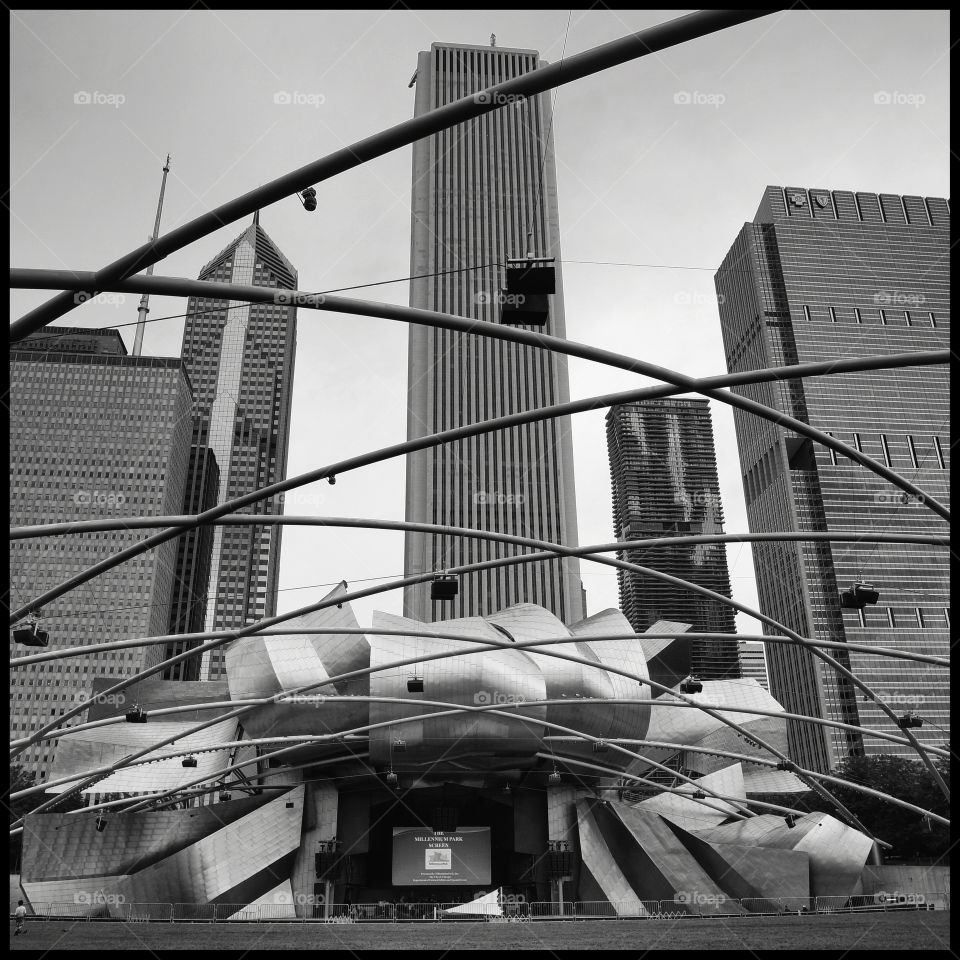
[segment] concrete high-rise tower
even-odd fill
[[[624,541],[723,532],[723,519],[709,402],[703,399],[672,398],[612,406],[606,417],[616,539]],[[649,576],[620,569],[618,573],[621,609],[637,633],[646,632],[659,619],[689,623],[694,632],[731,634],[730,639],[689,640],[689,671],[704,679],[726,679],[740,677],[734,610],[731,606]],[[682,544],[675,546],[624,552],[620,557],[695,583],[728,598],[731,592],[724,544]]]
[[[18,526],[125,517],[160,516],[181,512],[190,456],[191,387],[183,365],[178,358],[129,356],[117,330],[50,326],[13,345],[10,356],[10,489],[11,525]],[[174,588],[176,542],[169,541],[44,605],[42,627],[48,633],[51,650],[166,634]],[[148,645],[31,664],[12,671],[10,694],[11,733],[14,740],[26,737],[90,696],[93,678],[106,675],[113,683],[162,661],[163,647]],[[135,529],[76,533],[65,536],[10,541],[12,599],[19,605],[142,539],[142,532]],[[46,780],[59,739],[48,739],[28,747],[13,761]],[[135,684],[125,695],[135,701],[140,686]],[[17,656],[41,651],[19,648]],[[82,714],[66,726],[84,722]]]
[[[738,371],[845,357],[944,349],[949,339],[949,203],[942,199],[769,185],[754,220],[743,227],[715,277],[728,370]],[[803,636],[949,656],[949,551],[922,545],[819,541],[764,543],[753,546],[761,609]],[[949,501],[949,370],[944,365],[849,373],[735,388],[736,392],[774,407],[835,437],[900,473],[941,502]],[[734,414],[751,531],[832,531],[948,534],[947,524],[926,506],[848,458],[737,409]],[[833,669],[795,645],[775,644],[766,648],[770,691],[789,711],[892,732],[890,718]],[[898,710],[917,709],[925,725],[914,731],[920,740],[941,745],[949,738],[948,673],[925,664],[836,649],[831,654]],[[789,722],[791,756],[802,765],[823,772],[851,754],[913,754],[911,747],[895,745],[864,732]],[[879,602],[861,610],[840,608],[840,592],[862,579],[879,589]]]
[[[212,470],[219,468],[216,502],[232,499],[285,478],[288,446],[296,335],[296,307],[286,303],[254,304],[211,298],[189,298],[181,355],[194,389],[193,457],[188,500],[195,505],[208,502]],[[281,527],[215,527],[208,559],[197,551],[180,550],[177,575],[181,584],[208,582],[204,630],[213,631],[239,627],[276,613]],[[260,225],[258,214],[250,226],[202,269],[198,279],[296,290],[297,272]],[[199,679],[219,679],[223,674],[223,649],[204,654]],[[244,512],[282,514],[282,504],[271,500],[250,505]],[[196,606],[198,598],[183,590],[177,601]],[[209,575],[197,577],[194,565],[209,565]],[[183,624],[190,621],[185,611],[180,613]]]
[[[497,323],[505,260],[527,255],[556,258],[557,285],[544,333],[565,337],[557,200],[549,96],[518,99],[497,110],[414,143],[413,151],[412,240],[410,305]],[[407,456],[406,520],[495,530],[575,546],[577,542],[575,495],[569,417],[521,426],[448,444]],[[409,339],[408,439],[524,410],[569,400],[566,358],[536,348],[411,324]],[[489,614],[517,602],[539,603],[568,624],[585,616],[578,561],[567,559],[499,568],[461,577],[458,597],[452,601],[430,601],[428,584],[406,588],[404,614],[422,620]],[[537,51],[436,43],[418,56],[416,116],[542,66]],[[509,555],[521,550],[483,541],[408,532],[405,543],[405,574],[412,575]]]

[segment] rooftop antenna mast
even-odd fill
[[[138,318],[132,355],[137,357],[141,354],[143,335],[146,316],[149,311],[148,306],[149,298],[148,294],[143,294],[138,307]],[[154,228],[152,236],[148,239],[153,243],[158,239],[166,180],[170,165],[170,157],[168,153],[163,170],[163,174]],[[153,276],[154,264],[150,264],[146,272],[146,276]]]

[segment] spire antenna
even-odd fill
[[[141,356],[142,344],[146,316],[149,311],[148,304],[150,297],[146,294],[142,294],[138,308],[138,317],[134,344],[132,352],[132,356]],[[163,173],[153,233],[148,239],[151,243],[158,239],[166,181],[170,166],[171,158],[168,152],[163,168]],[[153,276],[154,264],[151,263],[146,272],[146,276]]]

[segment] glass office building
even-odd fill
[[[809,361],[943,349],[949,341],[949,203],[938,198],[769,186],[753,221],[744,225],[715,277],[728,370],[739,371]],[[944,548],[906,544],[783,542],[753,546],[761,609],[804,636],[947,656],[949,628],[948,551]],[[947,535],[947,524],[924,504],[849,459],[769,422],[734,410],[750,529],[754,531],[901,532]],[[949,500],[948,367],[923,366],[826,376],[736,388],[736,392],[777,408],[830,434],[904,475],[941,503]],[[856,731],[791,722],[790,745],[795,761],[825,771],[850,754],[913,754],[912,749],[871,736],[868,727],[897,735],[901,732],[880,709],[834,670],[796,646],[777,644],[766,649],[771,693],[789,710],[864,728]],[[921,741],[942,745],[948,740],[949,698],[947,673],[932,666],[853,650],[830,652],[897,710],[919,712],[925,724],[914,732]],[[839,594],[857,581],[871,582],[880,592],[879,602],[861,610],[841,608]]]
[[[556,182],[548,94],[519,99],[502,108],[413,144],[411,306],[492,322],[500,321],[500,292],[505,286],[504,261],[528,254],[557,258],[557,293],[548,296],[549,318],[542,332],[565,337]],[[407,455],[406,520],[483,529],[577,546],[576,508],[569,418],[560,418],[476,436]],[[527,346],[413,324],[409,326],[408,439],[570,399],[566,358]],[[566,624],[586,615],[577,559],[505,566],[460,577],[459,595],[453,601],[431,601],[429,583],[405,588],[404,613],[419,620],[485,615],[522,601],[543,605]],[[435,43],[418,57],[415,116],[541,67],[537,51]],[[405,574],[409,576],[502,557],[522,549],[485,541],[407,532],[405,542]]]
[[[296,307],[285,303],[256,304],[212,298],[189,298],[182,348],[183,361],[194,387],[193,468],[189,484],[193,504],[208,503],[212,472],[217,469],[215,503],[232,499],[285,478],[287,457],[296,338]],[[209,556],[199,540],[196,551],[181,550],[177,578],[186,585],[180,622],[186,625],[206,579],[205,631],[221,631],[249,624],[276,613],[281,527],[215,526]],[[250,226],[203,268],[198,279],[296,290],[297,272],[260,225],[258,214]],[[220,679],[223,675],[223,648],[204,653],[197,678],[195,666],[186,669],[185,679]],[[282,503],[274,500],[250,505],[241,512],[281,515]],[[210,570],[197,572],[191,565],[207,565]]]
[[[179,513],[183,502],[190,448],[191,388],[180,359],[127,356],[117,330],[48,327],[12,346],[10,370],[10,497],[12,526]],[[43,607],[43,625],[49,636],[49,650],[166,634],[173,591],[176,542],[168,542],[104,573]],[[116,681],[162,660],[162,644],[90,654],[18,668],[10,674],[11,739],[23,739],[89,696],[94,676]],[[143,530],[110,531],[11,541],[10,554],[12,601],[18,606],[145,537]],[[14,760],[43,781],[54,756],[57,739],[31,745]],[[38,651],[18,647],[16,656]],[[136,685],[125,694],[135,700]]]
[[[615,537],[621,541],[723,533],[723,521],[709,401],[702,399],[662,399],[612,406],[606,416],[608,451],[610,462]],[[620,608],[638,634],[647,631],[658,619],[689,623],[693,632],[735,634],[735,611],[729,605],[644,574],[618,569]],[[731,590],[724,544],[680,544],[675,546],[619,552],[618,557],[692,582],[729,598]],[[740,675],[736,639],[689,640],[689,671],[704,679],[736,678]]]

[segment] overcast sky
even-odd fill
[[[941,11],[796,12],[772,15],[553,90],[567,337],[699,376],[726,373],[712,274],[744,222],[752,219],[766,184],[948,196],[948,13]],[[11,14],[11,257],[14,267],[96,270],[145,241],[152,230],[164,156],[172,154],[161,233],[257,186],[412,116],[417,53],[435,41],[506,46],[537,49],[550,63],[681,15],[681,11],[603,11],[593,11],[110,12],[16,11]],[[300,310],[288,476],[405,439],[407,329],[398,322]],[[262,211],[261,224],[299,271],[300,289],[321,292],[409,275],[411,148],[406,147],[318,186],[319,210],[308,215],[293,197]],[[403,569],[402,534],[289,527],[283,537],[279,611],[284,612],[320,599],[333,581],[399,577]],[[288,494],[286,513],[403,519],[404,464],[393,460]],[[614,540],[603,410],[573,418],[580,543]],[[730,407],[711,402],[727,532],[748,530]],[[196,277],[201,266],[243,231],[246,222],[230,225],[157,264],[156,275]],[[572,399],[645,385],[645,378],[571,359]],[[58,321],[58,325],[103,326],[135,321],[138,296],[113,295],[86,304]],[[612,569],[582,562],[589,614],[617,604],[616,574]],[[183,319],[148,324],[143,354],[179,356]],[[728,549],[734,598],[754,605],[756,593],[749,547]],[[377,609],[401,613],[402,595],[397,591],[354,604],[361,624]],[[344,295],[406,305],[408,284],[400,282]],[[49,291],[12,291],[12,318],[49,298]],[[184,313],[184,299],[153,297],[150,319]],[[740,632],[757,632],[757,623],[741,615]],[[129,350],[134,328],[121,328]]]

